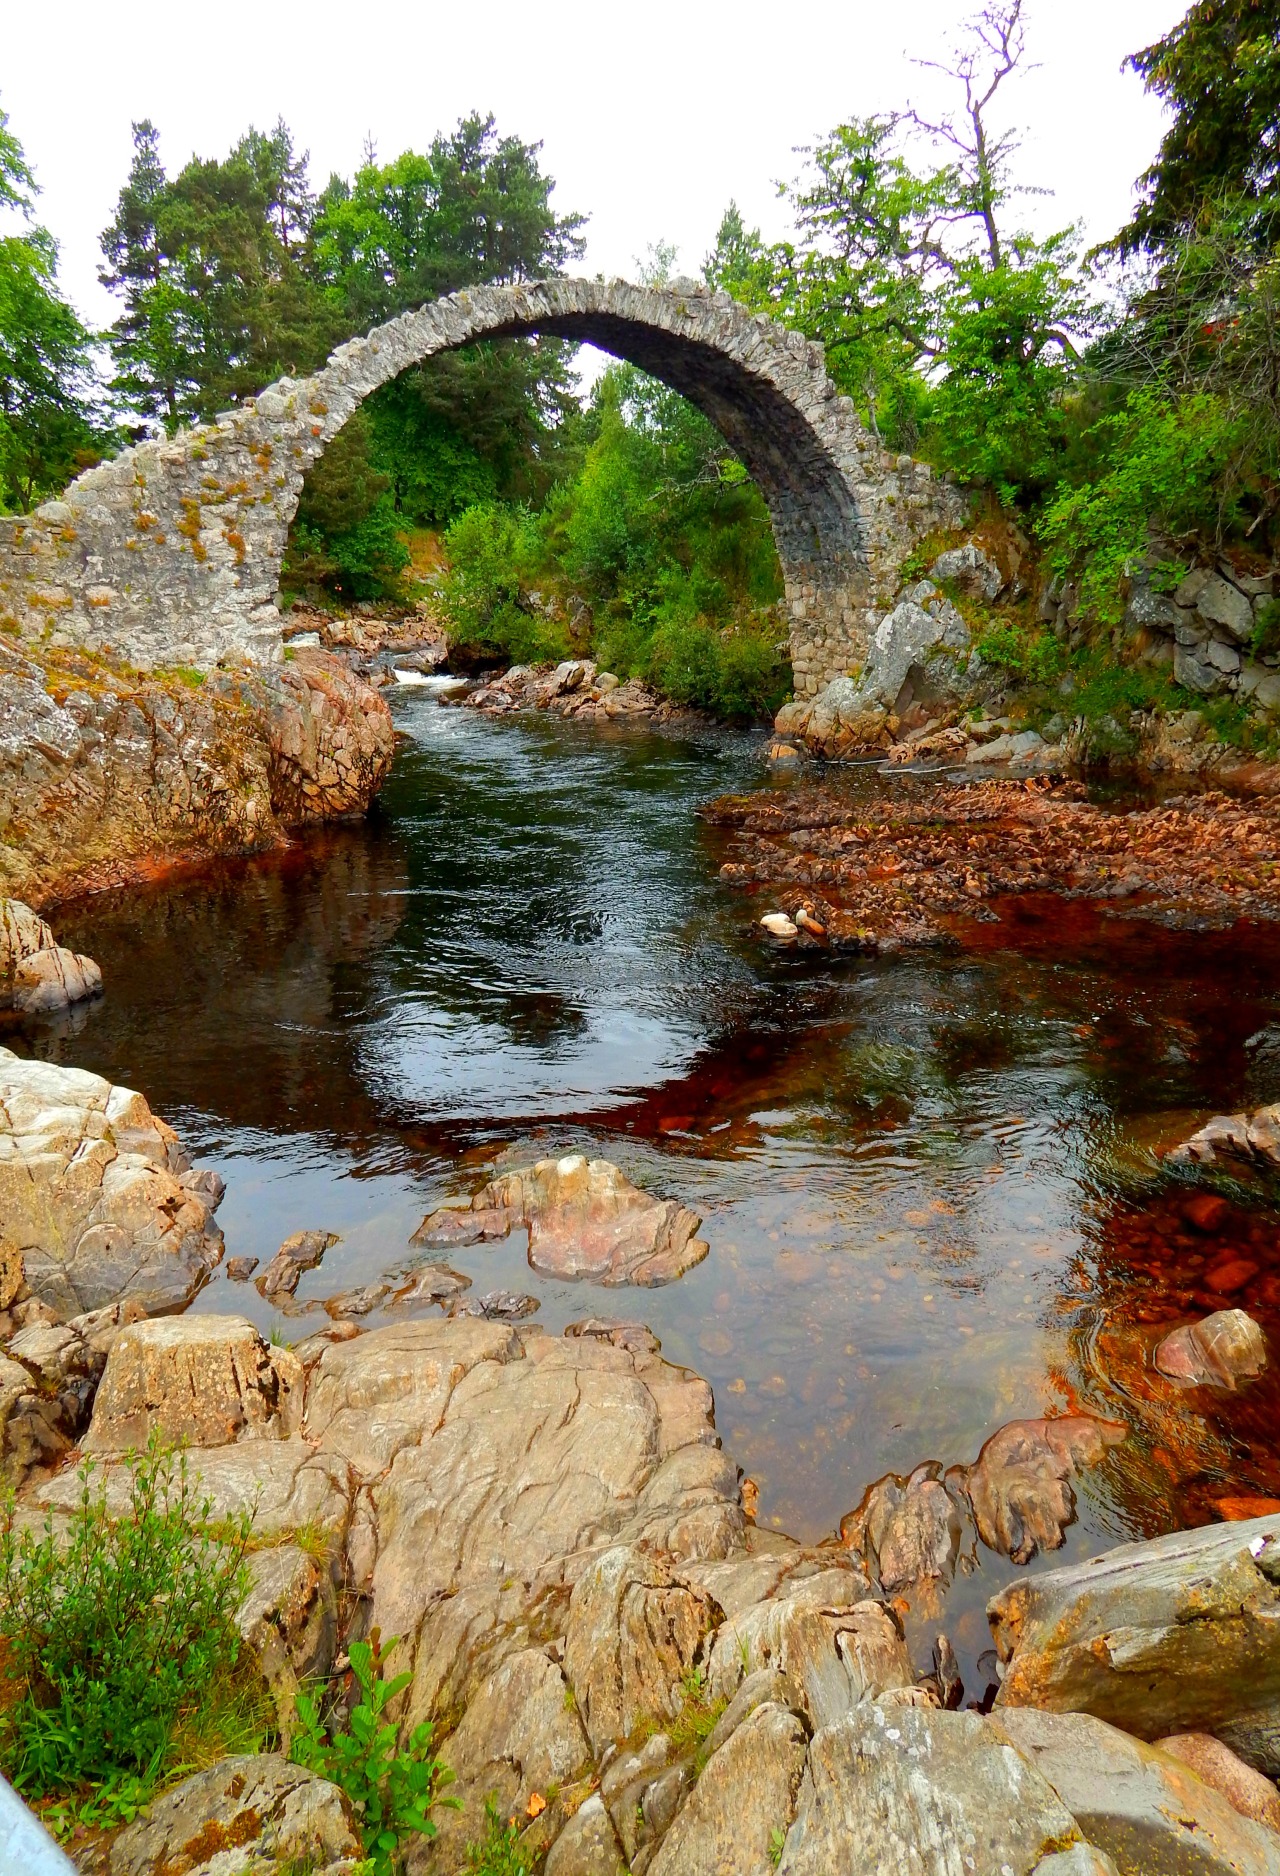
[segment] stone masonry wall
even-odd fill
[[[827,378],[822,347],[689,281],[662,288],[556,279],[539,283],[459,292],[342,345],[313,378],[281,381],[214,422],[139,445],[88,471],[31,516],[0,518],[0,628],[52,651],[75,646],[142,669],[276,664],[282,653],[277,591],[287,536],[307,471],[365,397],[414,363],[484,337],[553,333],[598,344],[672,384],[708,414],[760,486],[770,510],[786,582],[797,695],[813,695],[832,677],[858,665],[903,555],[927,531],[964,525],[965,498],[908,457],[886,457]]]

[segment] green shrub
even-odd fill
[[[43,1535],[15,1530],[12,1496],[0,1517],[0,1647],[3,1651],[4,1704],[0,1716],[0,1747],[7,1776],[28,1797],[39,1798],[97,1786],[99,1809],[135,1810],[172,1764],[184,1728],[214,1725],[229,1696],[242,1644],[232,1617],[247,1585],[244,1558],[253,1516],[249,1513],[216,1538],[207,1529],[211,1501],[199,1498],[186,1461],[153,1437],[144,1453],[129,1455],[130,1512],[119,1520],[108,1515],[105,1485],[94,1486],[92,1465],[86,1467],[81,1495],[64,1536],[47,1523]]]
[[[1079,577],[1082,610],[1104,623],[1117,623],[1123,614],[1123,582],[1131,566],[1145,554],[1152,529],[1175,537],[1202,534],[1212,538],[1236,516],[1219,505],[1225,470],[1238,445],[1240,423],[1223,401],[1205,392],[1174,400],[1146,388],[1130,395],[1122,410],[1101,417],[1084,438],[1092,472],[1080,486],[1061,485],[1048,505],[1039,526],[1052,570],[1061,577]]]
[[[455,643],[522,663],[569,656],[570,647],[565,627],[529,607],[523,595],[538,553],[537,525],[523,511],[498,504],[481,504],[466,509],[446,530],[443,546],[449,569],[439,589],[439,606]]]
[[[438,1829],[429,1816],[436,1803],[455,1804],[456,1800],[440,1795],[453,1775],[429,1752],[434,1728],[425,1722],[411,1730],[405,1751],[397,1748],[397,1725],[383,1717],[387,1704],[408,1686],[412,1676],[407,1670],[387,1680],[384,1666],[398,1643],[395,1637],[383,1647],[376,1628],[368,1641],[354,1641],[349,1648],[350,1664],[363,1696],[351,1709],[344,1729],[336,1723],[337,1715],[322,1716],[318,1700],[306,1692],[298,1694],[292,1757],[298,1763],[340,1785],[360,1815],[363,1840],[375,1876],[393,1876],[403,1844],[415,1834],[433,1837]]]
[[[987,665],[1003,669],[1021,680],[1042,685],[1051,683],[1063,674],[1067,661],[1064,647],[1049,631],[1032,631],[1013,621],[1002,621],[990,624],[980,631],[974,640],[974,648]]]
[[[738,623],[718,628],[701,617],[665,618],[654,631],[643,673],[663,695],[682,706],[700,708],[726,720],[741,721],[773,715],[791,692],[791,670],[785,637],[774,619],[747,615]]]
[[[472,1876],[532,1876],[532,1863],[521,1845],[514,1822],[503,1820],[492,1796],[485,1801],[486,1827],[483,1842],[467,1845],[467,1868]]]

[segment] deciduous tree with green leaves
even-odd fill
[[[0,110],[0,212],[18,231],[0,233],[0,511],[23,512],[61,489],[74,474],[96,460],[111,439],[99,398],[92,358],[92,337],[57,286],[57,245],[47,230],[33,222],[35,179],[6,114]]]

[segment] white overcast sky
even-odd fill
[[[97,284],[98,242],[129,164],[131,119],[152,117],[171,173],[191,155],[222,155],[250,123],[267,130],[281,113],[311,156],[313,182],[356,168],[366,133],[386,160],[475,109],[494,111],[500,128],[544,143],[544,166],[557,180],[556,206],[589,214],[586,273],[630,274],[650,243],[662,238],[679,246],[678,272],[696,273],[731,195],[768,236],[786,232],[773,183],[798,167],[792,151],[850,115],[938,101],[937,78],[912,66],[912,57],[935,58],[974,8],[957,0],[648,0],[632,7],[574,0],[364,0],[218,0],[209,7],[148,0],[108,8],[98,0],[68,0],[49,10],[8,0],[0,43],[0,100],[40,182],[39,216],[60,241],[64,287],[93,325],[109,322],[114,304]],[[1149,162],[1161,134],[1161,114],[1121,61],[1179,20],[1189,0],[1027,0],[1029,52],[1039,67],[1007,88],[1009,119],[1026,127],[1020,176],[1054,193],[1026,210],[1041,229],[1080,217],[1095,240],[1112,232],[1127,215],[1134,177]]]

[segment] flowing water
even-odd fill
[[[757,740],[708,732],[688,740],[542,719],[496,721],[440,704],[425,686],[394,700],[405,743],[377,816],[364,826],[321,832],[288,853],[87,901],[61,915],[58,935],[101,961],[108,995],[69,1030],[29,1030],[18,1044],[138,1087],[229,1187],[220,1215],[229,1253],[268,1258],[290,1231],[326,1227],[341,1239],[298,1289],[302,1304],[406,1267],[412,1229],[442,1199],[471,1191],[498,1152],[528,1159],[579,1147],[614,1158],[636,1182],[679,1197],[702,1215],[711,1255],[676,1285],[645,1292],[544,1279],[527,1268],[524,1233],[449,1256],[478,1286],[529,1291],[547,1329],[596,1313],[647,1321],[670,1357],[712,1381],[724,1445],[760,1488],[760,1519],[812,1540],[829,1534],[874,1478],[927,1460],[963,1464],[1006,1421],[1082,1408],[1129,1419],[1134,1436],[1076,1482],[1080,1514],[1059,1557],[1220,1515],[1224,1498],[1280,1492],[1274,1433],[1280,1394],[1271,1381],[1175,1412],[1151,1397],[1148,1350],[1163,1325],[1223,1304],[1208,1275],[1234,1262],[1233,1292],[1274,1334],[1280,1321],[1279,1215],[1244,1193],[1205,1231],[1150,1151],[1204,1116],[1280,1096],[1280,941],[1268,932],[1181,935],[1059,903],[1019,903],[949,948],[873,960],[770,954],[757,941],[754,903],[719,885],[720,838],[694,812],[711,795],[764,782]],[[250,1315],[294,1339],[328,1320],[321,1313],[278,1319],[252,1288],[218,1272],[195,1306]],[[967,1663],[985,1646],[981,1602],[1013,1569],[987,1555],[948,1619]],[[861,773],[850,789],[931,786]]]

